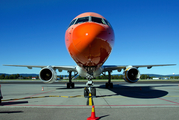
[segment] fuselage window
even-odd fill
[[[89,21],[89,17],[81,17],[83,18],[78,18],[76,22],[74,23],[76,24],[80,23],[87,22]]]
[[[77,20],[75,19],[72,21],[71,22],[69,25],[69,27],[74,24],[74,22]]]
[[[91,21],[94,22],[98,23],[105,24],[102,18],[92,17],[91,16]]]

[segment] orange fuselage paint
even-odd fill
[[[106,61],[110,54],[113,46],[114,40],[114,34],[113,29],[109,26],[105,24],[96,23],[96,22],[89,21],[83,23],[75,24],[71,26],[66,30],[65,39],[66,46],[69,53],[74,60],[78,65],[82,67],[85,66],[89,66],[87,67],[93,66],[100,67]],[[105,19],[105,18],[98,14],[94,13],[83,13],[76,17],[75,19],[79,17],[91,16],[98,17]]]

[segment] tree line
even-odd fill
[[[1,76],[0,74],[0,79],[32,79],[32,76],[28,76],[28,77],[20,75],[21,74],[14,74],[8,75],[2,74]],[[36,79],[39,79],[39,76],[36,76]]]
[[[153,76],[151,78],[149,75],[142,74],[140,77],[140,79],[150,79],[157,78]],[[160,79],[164,78],[175,79],[179,79],[179,76],[163,76],[165,77],[161,76],[163,77],[158,77]]]

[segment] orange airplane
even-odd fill
[[[84,89],[84,96],[88,96],[91,92],[92,96],[96,96],[96,90],[93,86],[93,84],[92,79],[104,73],[104,72],[108,72],[108,74],[109,78],[107,83],[106,84],[106,88],[111,87],[109,88],[113,88],[113,84],[111,81],[111,72],[114,70],[118,70],[118,72],[121,72],[122,68],[124,70],[123,74],[125,82],[134,83],[138,81],[140,77],[140,73],[138,69],[140,67],[146,67],[149,69],[153,67],[154,66],[167,66],[176,65],[174,64],[151,65],[124,65],[120,66],[114,65],[103,65],[109,56],[111,52],[114,42],[114,32],[111,25],[110,24],[104,17],[99,14],[92,12],[87,12],[82,14],[81,14],[74,18],[71,22],[67,30],[66,29],[65,39],[66,47],[69,53],[77,65],[75,66],[44,66],[22,65],[3,65],[5,66],[9,66],[26,67],[30,69],[32,69],[32,67],[41,68],[42,68],[40,72],[39,77],[43,82],[47,83],[51,83],[55,81],[57,77],[56,71],[57,69],[60,73],[63,69],[64,70],[68,71],[69,75],[69,81],[67,84],[67,88],[74,88],[74,84],[72,81],[72,73],[73,71],[76,76],[78,74],[83,77],[86,77],[88,80],[86,84],[88,87]]]

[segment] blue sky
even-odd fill
[[[88,1],[80,0],[26,0],[1,0],[0,5],[0,73],[7,73],[11,74],[18,73],[39,73],[40,69],[35,68],[31,70],[26,68],[10,67],[1,66],[4,64],[35,65],[76,65],[66,50],[64,38],[65,32],[71,20],[78,15],[84,12],[97,12],[106,18],[112,24],[115,34],[115,43],[111,55],[105,63],[105,65],[137,65],[160,64],[167,64],[174,63],[178,66],[162,67],[153,67],[152,69],[140,68],[141,74],[160,74],[165,75],[174,73],[179,74],[179,20],[179,0],[102,0],[92,0]],[[57,74],[68,74],[64,71]],[[116,70],[112,74],[118,74]]]

